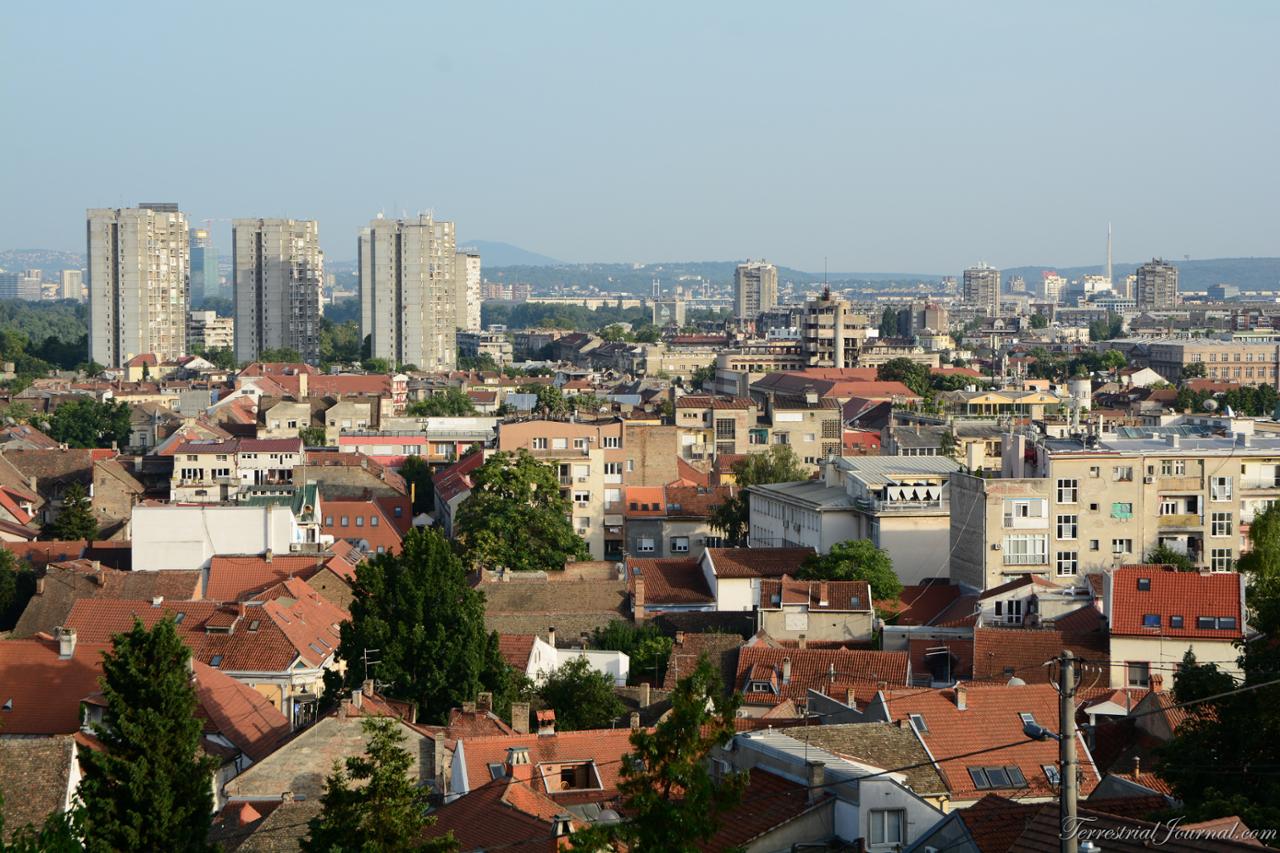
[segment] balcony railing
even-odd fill
[[[1280,489],[1280,478],[1274,477],[1246,477],[1241,480],[1240,485],[1242,489],[1249,490],[1267,490]]]
[[[1202,527],[1204,523],[1203,516],[1195,513],[1178,513],[1178,514],[1159,515],[1157,525],[1159,529],[1174,529],[1197,528]]]
[[[1201,491],[1204,486],[1202,477],[1198,475],[1160,476],[1157,481],[1157,491]]]

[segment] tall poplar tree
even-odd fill
[[[79,751],[83,775],[78,792],[82,800],[86,849],[92,851],[143,850],[202,851],[210,849],[206,841],[213,813],[212,779],[219,762],[201,753],[202,722],[196,717],[197,701],[189,666],[190,652],[177,633],[173,619],[167,616],[148,631],[137,619],[129,632],[115,636],[113,651],[104,655],[102,686],[107,705],[103,721],[93,729],[106,749]]]

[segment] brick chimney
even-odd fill
[[[639,686],[639,700],[640,707],[648,707],[651,703],[651,688],[648,682],[642,682]]]
[[[825,762],[817,760],[807,760],[806,765],[806,770],[808,793],[808,802],[812,803],[826,792],[822,787],[825,783]]]
[[[518,734],[530,734],[530,706],[528,702],[513,702],[511,708],[511,728]]]
[[[631,712],[629,719],[629,725],[630,729],[635,730],[640,728],[640,723],[641,717],[639,712]]]
[[[1151,692],[1163,692],[1163,676],[1159,674],[1151,674],[1149,677],[1149,684]]]
[[[802,650],[807,648],[807,640],[806,635],[802,634],[798,636],[797,643],[797,647]]]
[[[555,712],[551,709],[539,710],[536,715],[537,721],[537,733],[540,737],[545,736],[555,736]]]
[[[820,581],[818,585],[819,606],[824,607],[829,606],[828,587],[828,583],[825,581]]]
[[[636,621],[641,621],[646,618],[645,607],[645,597],[644,582],[642,577],[636,577],[634,583],[634,590],[632,598],[633,618]]]
[[[66,660],[73,657],[77,642],[77,633],[74,628],[58,627],[55,632],[59,646],[59,659]]]
[[[685,632],[681,630],[677,630],[675,633],[675,637],[674,641],[676,645],[683,645],[685,641]]]
[[[490,692],[478,692],[476,706],[478,712],[483,714],[491,712],[493,705],[493,694]]]
[[[960,711],[965,711],[967,708],[967,689],[962,685],[957,684],[954,690],[956,708]]]
[[[528,748],[523,746],[514,746],[507,749],[506,769],[509,776],[515,781],[529,783],[532,779],[532,768]]]
[[[782,662],[782,684],[789,684],[791,680],[792,665],[790,657],[785,657]]]
[[[360,693],[371,698],[375,692],[375,683],[373,679],[365,679],[362,683]]]

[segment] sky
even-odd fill
[[[571,262],[646,262],[764,258],[804,270],[953,273],[980,259],[999,266],[1102,263],[1107,222],[1114,223],[1116,260],[1280,255],[1280,2],[1251,2],[770,2],[286,2],[148,3],[9,3],[0,36],[0,248],[84,249],[84,209],[172,199],[228,248],[233,217],[284,216],[317,220],[328,260],[355,259],[358,228],[372,218],[429,212],[456,223],[458,239],[506,242]]]

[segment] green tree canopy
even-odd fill
[[[320,447],[325,446],[327,441],[325,428],[321,426],[309,426],[299,429],[299,436],[306,447]]]
[[[1041,311],[1037,310],[1030,318],[1030,325],[1032,329],[1042,329],[1047,327],[1049,322],[1048,319]]]
[[[389,374],[393,372],[393,366],[390,361],[384,358],[376,357],[371,357],[365,359],[362,363],[362,368],[370,373],[385,374]]]
[[[1165,564],[1175,566],[1178,571],[1184,571],[1188,572],[1196,570],[1196,566],[1186,554],[1175,550],[1167,545],[1162,544],[1150,549],[1144,561],[1150,564]]]
[[[1205,378],[1207,369],[1205,364],[1201,362],[1194,362],[1194,363],[1183,365],[1180,375],[1182,379],[1201,378]]]
[[[672,710],[653,731],[639,729],[631,736],[632,751],[623,759],[619,785],[625,821],[615,825],[597,824],[572,835],[574,849],[598,850],[619,841],[634,850],[693,853],[717,832],[722,815],[739,803],[747,775],[737,774],[717,780],[712,777],[708,759],[713,748],[727,744],[735,732],[735,715],[741,696],[724,697],[718,672],[704,656],[691,674],[679,681],[671,697]]]
[[[897,311],[891,307],[886,307],[882,313],[878,329],[880,337],[885,338],[893,338],[898,336],[898,320]]]
[[[635,623],[614,619],[605,626],[593,630],[591,642],[593,647],[598,649],[620,651],[629,656],[631,677],[637,679],[651,675],[659,682],[666,668],[673,644],[672,639],[664,635],[654,623]]]
[[[25,609],[35,590],[35,575],[29,565],[19,563],[12,551],[0,547],[0,631],[11,630]]]
[[[587,559],[589,555],[585,544],[575,531],[570,518],[572,508],[568,499],[562,495],[556,470],[532,456],[528,451],[521,449],[513,453],[497,452],[472,474],[473,489],[459,509],[457,521],[458,538],[471,564],[492,568],[503,567],[518,571],[532,570],[561,571],[567,561]]]
[[[301,843],[301,849],[307,853],[382,853],[392,851],[416,851],[420,853],[448,853],[459,848],[451,833],[425,840],[422,836],[436,821],[428,815],[429,788],[415,784],[410,775],[414,757],[402,745],[406,738],[398,721],[390,718],[366,718],[361,722],[368,741],[365,754],[346,758],[344,767],[336,763],[325,783],[325,791],[321,798],[322,812],[309,822],[309,834]]]
[[[860,580],[868,582],[874,600],[896,600],[902,591],[902,584],[893,569],[892,562],[887,552],[877,548],[870,540],[849,540],[832,546],[828,555],[812,555],[797,573],[797,578],[819,580]]]
[[[337,655],[346,662],[346,685],[355,687],[374,675],[389,696],[416,703],[423,719],[446,721],[449,711],[485,691],[494,692],[495,706],[500,711],[510,703],[509,669],[499,654],[496,634],[485,631],[483,595],[468,584],[465,568],[443,536],[436,530],[417,528],[404,537],[400,554],[380,554],[357,567],[349,620],[341,625],[341,644]],[[366,674],[363,654],[367,649],[377,664],[372,673]],[[331,675],[325,685],[331,689],[337,686]]]
[[[267,363],[301,363],[303,359],[299,351],[292,348],[271,348],[265,349],[260,352],[256,361]]]
[[[555,711],[557,728],[567,731],[607,728],[625,712],[625,707],[614,692],[613,678],[592,668],[586,657],[580,656],[567,661],[546,677],[538,692],[544,702]]]
[[[712,527],[722,532],[728,544],[738,546],[746,544],[750,520],[750,509],[749,496],[744,490],[750,486],[773,483],[802,481],[810,478],[809,473],[789,445],[771,445],[766,451],[747,455],[733,464],[732,469],[738,489],[732,496],[712,507],[709,522]]]
[[[416,417],[433,417],[452,416],[456,417],[472,415],[476,412],[473,405],[467,394],[459,388],[451,386],[439,393],[433,394],[423,400],[414,401],[407,408],[407,414]]]
[[[499,366],[490,353],[486,352],[482,352],[475,356],[464,356],[457,359],[458,368],[462,370],[470,370],[495,372],[499,370]]]
[[[415,515],[425,512],[432,512],[434,508],[434,488],[431,469],[429,464],[419,456],[408,456],[397,471],[410,487],[410,493],[412,500],[412,510]]]
[[[51,526],[51,532],[57,539],[65,541],[80,540],[93,540],[98,537],[99,529],[90,501],[83,486],[77,482],[73,482],[68,487],[64,495],[61,511]]]
[[[112,651],[104,655],[102,683],[106,706],[103,722],[93,728],[106,749],[80,751],[83,776],[78,791],[84,806],[85,847],[91,851],[144,850],[196,851],[209,849],[205,841],[213,813],[212,777],[220,762],[201,751],[203,724],[197,714],[196,696],[189,668],[190,652],[179,636],[172,617],[167,617],[148,630],[136,619],[131,630],[114,638]]]
[[[898,381],[905,385],[913,392],[923,397],[928,394],[931,387],[930,380],[931,373],[929,367],[904,357],[889,360],[877,368],[877,381]]]
[[[131,411],[126,403],[99,402],[89,397],[81,397],[61,404],[54,412],[50,420],[49,435],[56,440],[77,448],[105,448],[114,445],[121,448],[128,447],[131,433]]]

